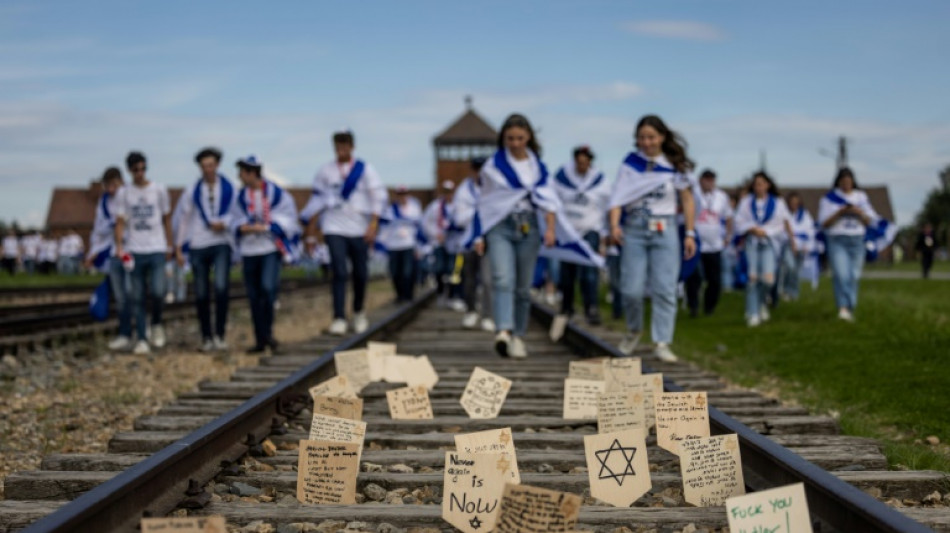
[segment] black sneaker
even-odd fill
[[[587,321],[589,325],[594,326],[598,326],[602,324],[602,320],[600,314],[596,309],[591,309],[587,314]]]
[[[247,350],[246,353],[250,355],[255,354],[260,354],[265,352],[267,347],[264,345],[255,345],[255,346]]]
[[[511,338],[510,334],[506,331],[500,331],[495,338],[495,349],[499,356],[504,357],[508,357],[509,345]]]

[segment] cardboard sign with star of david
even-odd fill
[[[651,489],[652,485],[649,468],[646,444],[646,431],[640,427],[617,432],[589,435],[584,437],[585,454],[591,491],[591,496],[618,507],[629,507]]]

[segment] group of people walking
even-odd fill
[[[72,230],[61,232],[46,231],[18,232],[14,229],[8,229],[0,241],[0,266],[10,277],[22,273],[29,275],[35,274],[48,275],[56,274],[73,275],[80,273],[83,259],[84,243],[80,235]]]
[[[618,349],[631,355],[641,342],[646,298],[652,302],[650,333],[657,359],[676,361],[672,348],[681,282],[690,314],[712,313],[717,307],[728,250],[738,250],[746,287],[746,321],[751,328],[769,319],[769,301],[779,280],[786,298],[798,297],[798,272],[814,245],[818,228],[825,235],[840,319],[853,320],[868,231],[881,222],[849,169],[842,169],[819,207],[817,227],[795,194],[782,197],[772,177],[757,171],[743,196],[734,199],[716,186],[716,173],[708,169],[696,174],[684,140],[656,115],[643,116],[634,129],[634,146],[611,181],[594,163],[596,154],[588,145],[575,148],[569,161],[552,173],[545,164],[535,131],[527,117],[515,113],[504,120],[493,156],[472,161],[472,175],[460,183],[440,182],[435,200],[425,207],[403,186],[395,187],[391,197],[375,167],[355,155],[355,136],[348,130],[333,134],[334,159],[317,170],[310,199],[298,213],[291,195],[267,178],[260,160],[250,155],[235,162],[241,184],[234,184],[219,171],[222,152],[208,147],[194,157],[201,176],[184,193],[173,213],[166,187],[147,180],[145,155],[133,151],[125,162],[133,181],[125,186],[118,168],[106,170],[90,252],[109,275],[119,312],[119,335],[109,347],[144,353],[167,342],[161,319],[165,277],[159,274],[167,257],[192,267],[203,350],[225,350],[232,253],[241,259],[255,333],[254,353],[277,348],[272,326],[282,265],[323,250],[329,257],[333,305],[329,334],[361,333],[369,327],[365,307],[370,255],[387,253],[396,301],[411,301],[423,270],[434,278],[441,304],[462,312],[461,327],[494,331],[494,350],[503,357],[527,358],[526,334],[533,282],[539,258],[558,265],[561,300],[556,322],[562,326],[574,316],[578,290],[583,314],[591,324],[600,324],[600,274],[606,265],[615,315],[623,314],[627,331]],[[146,321],[146,294],[151,294],[151,321]]]

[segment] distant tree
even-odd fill
[[[934,228],[935,239],[939,246],[946,246],[948,241],[948,233],[950,233],[950,164],[939,174],[940,180],[940,186],[931,190],[928,194],[921,209],[915,217],[914,226],[912,230],[913,235],[922,228],[924,224],[931,223]]]

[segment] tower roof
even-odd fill
[[[451,144],[494,144],[497,139],[497,131],[483,118],[471,108],[470,100],[467,100],[468,108],[460,117],[434,138],[434,144],[438,145]]]

